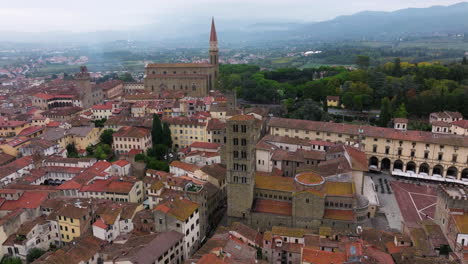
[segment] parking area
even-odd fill
[[[436,187],[426,184],[420,184],[397,181],[391,181],[390,185],[392,189],[400,211],[404,221],[410,223],[414,224],[421,220],[434,218],[437,198]]]

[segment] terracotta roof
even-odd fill
[[[338,133],[357,136],[361,134],[359,131],[362,131],[362,135],[370,137],[394,139],[395,140],[400,140],[430,143],[450,145],[461,146],[468,146],[468,137],[453,135],[449,135],[439,134],[423,131],[410,130],[404,131],[391,128],[387,128],[359,125],[345,124],[341,123],[323,122],[303,120],[273,117],[269,120],[268,125],[270,127],[277,127],[293,129]]]
[[[0,165],[4,165],[8,163],[9,162],[10,162],[15,159],[15,157],[7,154],[5,153],[0,153]]]
[[[207,174],[219,180],[223,180],[226,179],[226,168],[224,165],[220,164],[210,164],[212,165],[207,165],[202,167],[201,170]]]
[[[328,100],[332,100],[339,101],[340,99],[340,97],[338,96],[327,96],[326,99]]]
[[[40,131],[44,130],[45,127],[43,126],[33,126],[26,128],[21,131],[18,135],[19,136],[28,136]]]
[[[236,115],[232,116],[229,120],[234,121],[246,121],[253,120],[256,118],[252,115],[245,115],[239,114],[241,115]]]
[[[39,192],[34,191],[30,192],[24,192],[22,196],[17,200],[7,200],[0,206],[0,210],[5,211],[12,211],[18,209],[25,208],[34,209],[32,208],[37,208],[47,199],[49,194],[46,192]]]
[[[127,160],[119,160],[112,163],[114,166],[114,164],[118,166],[122,167],[126,166],[130,164]]]
[[[265,175],[261,173],[256,173],[255,180],[255,188],[269,190],[274,190],[278,191],[291,192],[295,191],[294,180],[294,178],[278,176],[275,176]]]
[[[221,145],[217,143],[201,142],[196,141],[198,142],[194,142],[188,147],[195,148],[212,149],[218,149],[222,146]]]
[[[234,222],[231,226],[231,230],[236,232],[248,239],[258,244],[259,245],[261,245],[262,240],[262,236],[261,233],[253,229],[246,225],[239,222]]]
[[[200,167],[196,166],[196,165],[179,161],[174,161],[170,163],[171,168],[172,167],[176,167],[186,171],[195,172],[195,171],[200,169]]]
[[[95,220],[97,221],[93,223],[93,227],[94,226],[104,229],[108,229],[106,228],[108,227],[101,218],[97,219],[99,220]]]
[[[351,210],[343,210],[329,209],[325,209],[324,215],[323,218],[326,219],[336,220],[349,221],[353,221],[354,219],[354,212]]]
[[[350,197],[354,195],[356,191],[355,190],[355,186],[353,182],[335,182],[327,181],[326,183],[325,181],[325,186],[327,195],[334,196],[343,196]]]
[[[197,264],[227,264],[230,262],[227,262],[223,261],[223,259],[219,257],[212,253],[206,253],[208,254],[204,254],[196,263]]]
[[[432,126],[446,127],[450,127],[451,125],[451,123],[443,121],[434,121],[433,123],[432,121]]]
[[[222,122],[218,119],[210,119],[208,122],[207,126],[207,130],[211,131],[212,130],[222,130],[226,127],[226,123]]]
[[[163,124],[164,123],[167,123],[175,125],[186,125],[203,126],[203,128],[207,124],[203,122],[199,122],[199,120],[194,118],[188,117],[166,117],[162,119]]]
[[[150,135],[150,130],[146,129],[147,128],[135,127],[122,127],[115,133],[113,135],[114,139],[116,137],[131,137],[142,138],[146,136]]]
[[[393,121],[395,123],[407,123],[410,121],[406,118],[394,118]]]
[[[463,215],[459,215],[453,214],[451,215],[454,220],[456,226],[459,232],[463,234],[468,234],[468,213],[464,213]]]
[[[190,216],[193,213],[198,209],[199,205],[196,203],[191,201],[184,198],[180,199],[174,199],[173,201],[169,201],[164,203],[161,203],[156,206],[154,210],[169,214],[170,215],[181,221],[186,221]]]
[[[92,108],[94,110],[112,110],[112,103],[105,103],[107,104],[93,105]]]
[[[28,122],[24,121],[8,120],[6,118],[0,117],[0,127],[17,127],[25,124]]]
[[[270,200],[262,199],[256,199],[254,202],[253,211],[263,213],[274,214],[291,216],[292,214],[292,203],[281,201]]]
[[[301,183],[307,185],[315,185],[320,184],[324,182],[324,178],[321,176],[313,172],[303,172],[305,173],[301,173],[296,176],[295,179]]]
[[[453,124],[452,125],[466,129],[468,129],[468,120],[459,120],[451,123]]]
[[[286,236],[291,237],[295,237],[299,238],[303,237],[307,234],[309,234],[314,233],[310,230],[300,228],[296,228],[283,226],[273,226],[271,231],[272,235]]]
[[[302,251],[302,262],[306,262],[316,264],[329,264],[334,263],[338,264],[345,263],[347,259],[345,253],[339,252],[332,252],[319,250],[305,247]]]

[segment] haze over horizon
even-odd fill
[[[0,24],[2,24],[2,31],[17,32],[49,32],[53,31],[72,32],[91,32],[107,30],[117,31],[124,30],[130,30],[147,25],[153,26],[163,29],[170,29],[173,24],[191,25],[196,24],[205,25],[211,16],[215,16],[217,22],[223,24],[235,23],[241,21],[245,24],[268,22],[317,22],[332,19],[338,16],[349,15],[364,11],[393,11],[408,8],[422,8],[437,5],[449,5],[460,3],[460,0],[367,0],[353,1],[352,5],[348,5],[349,1],[337,0],[322,1],[292,0],[286,2],[277,0],[257,0],[253,1],[245,0],[203,0],[191,1],[177,0],[167,1],[135,0],[131,2],[120,0],[102,0],[98,1],[86,0],[68,2],[63,6],[63,1],[55,0],[27,1],[8,1],[8,4],[0,7]]]

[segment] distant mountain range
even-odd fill
[[[227,43],[237,44],[253,43],[261,41],[290,40],[330,41],[341,40],[391,40],[402,37],[415,36],[433,36],[468,32],[468,2],[464,2],[449,6],[435,6],[427,8],[412,8],[399,10],[391,12],[366,11],[346,16],[340,16],[334,19],[317,23],[265,22],[254,24],[242,21],[219,21],[217,27],[220,40]],[[171,44],[176,44],[188,46],[206,45],[209,29],[209,25],[188,22],[184,24],[176,24],[169,27],[159,27],[155,25],[146,25],[130,31],[113,31],[82,33],[59,32],[33,33],[0,32],[3,40],[14,42],[49,42],[53,43],[64,42],[105,42],[119,40],[150,41]]]

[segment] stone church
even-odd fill
[[[208,95],[210,90],[214,90],[217,77],[219,73],[219,54],[217,36],[214,19],[212,19],[210,36],[209,63],[160,63],[148,64],[145,68],[145,73],[144,86],[147,91],[156,92],[158,93],[164,90],[183,91],[187,96],[202,97]]]

